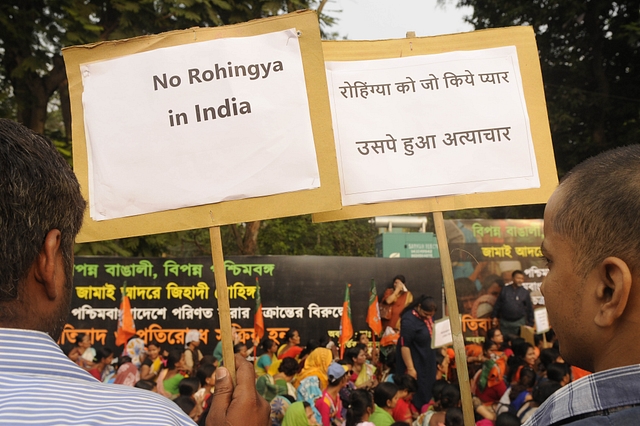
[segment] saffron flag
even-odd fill
[[[116,345],[118,346],[125,345],[131,337],[136,336],[136,330],[131,309],[130,301],[126,292],[126,285],[122,287],[123,295],[119,311],[118,321],[118,325],[116,333]]]
[[[367,314],[366,321],[375,336],[379,335],[382,331],[382,327],[377,294],[375,282],[372,278],[369,299],[369,305]]]
[[[256,306],[254,316],[254,333],[256,341],[259,342],[263,338],[265,329],[264,325],[264,321],[262,311],[262,304],[261,300],[260,291],[259,281],[256,276]]]
[[[351,338],[353,335],[353,329],[351,317],[350,298],[350,284],[347,284],[345,294],[343,305],[343,311],[341,319],[340,330],[339,345],[340,343],[340,357],[343,357],[346,344]]]

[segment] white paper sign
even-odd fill
[[[90,213],[94,220],[110,219],[218,202],[317,188],[320,184],[300,49],[295,28],[284,31],[249,37],[220,39],[160,49],[113,59],[82,65],[84,117],[88,146]]]
[[[432,348],[436,348],[452,344],[453,342],[451,327],[450,321],[448,317],[445,317],[433,323],[433,329]]]
[[[416,198],[533,188],[540,187],[539,179],[515,46],[482,50],[364,61],[327,62],[326,66],[332,110],[343,201],[343,205],[350,205]]]
[[[546,308],[543,307],[534,309],[534,319],[535,323],[536,333],[543,333],[549,330],[550,328],[548,317],[548,313]]]

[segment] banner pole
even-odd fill
[[[222,346],[224,366],[228,369],[234,384],[236,383],[236,372],[233,348],[230,310],[229,297],[227,288],[226,269],[224,263],[223,249],[220,230],[219,226],[209,227],[212,256],[214,268],[215,286],[217,294]]]
[[[461,329],[461,324],[453,275],[452,266],[442,211],[434,211],[433,214],[434,223],[439,250],[441,266],[448,310],[451,327],[457,372],[461,395],[465,426],[471,426],[475,425],[471,390],[466,358],[466,354],[464,340]]]

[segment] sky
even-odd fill
[[[329,0],[324,8],[324,12],[339,19],[338,23],[330,28],[330,32],[339,32],[338,40],[346,37],[350,40],[373,40],[395,38],[404,38],[407,31],[415,31],[417,37],[437,35],[471,31],[473,27],[463,21],[463,17],[472,13],[472,7],[456,8],[454,2],[448,0],[445,6],[438,6],[436,0]]]

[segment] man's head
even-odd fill
[[[630,341],[635,340],[635,330],[640,319],[640,301],[638,285],[632,287],[632,281],[638,279],[640,270],[640,160],[640,146],[634,145],[606,152],[579,165],[566,176],[547,204],[545,211],[543,254],[548,260],[549,272],[542,287],[551,323],[557,333],[563,357],[569,362],[589,370],[596,371],[636,362],[637,350],[623,349]]]
[[[0,326],[33,329],[48,332],[54,339],[58,337],[68,315],[72,288],[73,250],[74,240],[81,226],[85,205],[78,182],[71,169],[49,140],[10,120],[0,118],[0,236]]]
[[[521,287],[524,282],[525,278],[524,273],[520,270],[516,270],[512,272],[512,276],[513,284],[519,287],[520,285]]]

